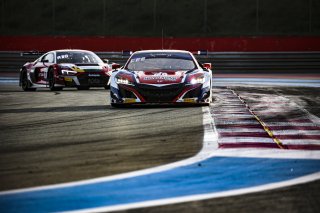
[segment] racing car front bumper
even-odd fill
[[[193,85],[187,84],[178,84],[162,86],[147,85],[143,84],[133,85],[123,85],[119,84],[117,88],[111,87],[110,91],[111,93],[111,103],[125,104],[158,103],[169,103],[173,104],[178,103],[186,103],[191,104],[208,103],[210,102],[211,92],[209,87],[204,88],[202,84],[197,84]]]
[[[60,76],[60,80],[62,81],[65,86],[70,87],[84,86],[95,87],[103,87],[108,85],[109,83],[110,76],[106,75],[98,74],[93,75],[92,73],[90,77],[87,73],[81,73],[81,75],[71,76]]]

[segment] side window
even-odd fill
[[[52,53],[50,53],[46,55],[42,58],[41,62],[42,61],[43,62],[47,60],[49,64],[50,63],[54,63],[54,57]]]

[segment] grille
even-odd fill
[[[167,86],[159,87],[147,85],[137,85],[136,90],[137,88],[137,90],[147,102],[172,102],[182,91],[184,87],[184,85],[182,84],[174,84],[176,85],[171,85]]]
[[[81,78],[79,75],[78,78],[80,85],[84,85],[97,86],[102,86],[106,85],[108,81],[108,77],[103,76],[97,77],[90,77],[86,75],[81,75]]]
[[[99,68],[97,69],[82,69],[86,72],[90,72],[88,73],[94,72],[98,72],[98,73],[102,72],[102,71],[101,67],[99,70]]]

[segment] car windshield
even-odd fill
[[[191,70],[196,68],[196,67],[195,63],[192,57],[189,53],[169,52],[153,52],[151,53],[139,53],[135,54],[131,57],[129,62],[127,63],[126,68],[127,69],[135,71],[148,70]]]
[[[80,52],[73,51],[69,51],[71,52],[57,52],[56,56],[57,60],[57,63],[64,63],[83,64],[96,64],[103,63],[101,59],[96,55],[94,53],[88,52],[84,52],[78,51]]]

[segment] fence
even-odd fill
[[[0,35],[76,35],[117,36],[142,36],[161,37],[162,33],[166,37],[185,37],[246,36],[320,35],[320,0],[186,0],[89,0],[27,0],[0,0]]]
[[[198,60],[202,63],[207,62],[212,63],[213,67],[214,73],[268,73],[272,74],[279,73],[320,73],[320,52],[209,52],[204,55],[195,55]],[[22,54],[22,52],[14,51],[7,52],[3,50],[0,54],[0,73],[11,72],[18,73],[23,64],[28,61],[33,61],[40,56],[39,55],[27,54]],[[128,59],[128,56],[124,56],[119,52],[96,52],[102,59],[109,59],[110,62],[114,62],[122,64]]]

